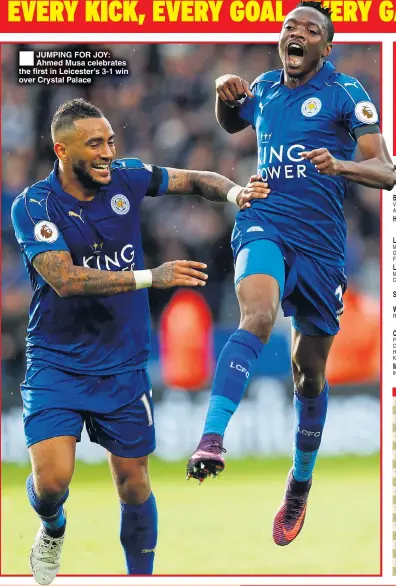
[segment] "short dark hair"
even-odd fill
[[[83,98],[76,98],[66,102],[59,106],[53,117],[51,125],[51,133],[54,141],[59,132],[71,127],[74,121],[87,118],[102,118],[104,116],[101,110]]]
[[[331,43],[334,37],[334,27],[333,22],[331,16],[332,12],[330,8],[323,6],[322,2],[316,1],[302,1],[295,7],[298,8],[304,7],[312,8],[316,10],[322,14],[326,19],[326,27],[328,31],[328,42]]]

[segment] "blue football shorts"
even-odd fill
[[[281,305],[285,316],[291,316],[293,327],[304,334],[313,336],[336,335],[340,328],[339,320],[343,310],[342,296],[346,289],[346,276],[342,267],[331,266],[299,251],[291,251],[283,246],[281,242],[263,238],[263,232],[257,231],[254,240],[251,233],[245,242],[233,238],[233,245],[235,268],[235,287],[247,276],[255,274],[269,274],[279,283]]]
[[[91,441],[100,445],[116,456],[132,458],[148,455],[155,450],[155,433],[151,385],[147,370],[138,370],[120,374],[101,376],[86,375],[68,372],[48,365],[38,365],[33,363],[28,364],[25,381],[20,385],[23,402],[23,418],[27,447],[44,440],[61,436],[75,436],[79,442],[84,425]]]

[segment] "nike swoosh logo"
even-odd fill
[[[344,84],[345,88],[347,86],[352,86],[357,88],[358,87],[356,83],[346,83]]]
[[[144,549],[140,552],[143,554],[151,553],[155,553],[155,548],[151,549]]]
[[[296,523],[292,529],[288,530],[283,527],[283,532],[285,537],[288,541],[292,541],[300,531],[305,516],[307,505],[305,505],[304,508],[296,522]]]

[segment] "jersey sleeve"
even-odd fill
[[[250,124],[255,129],[255,111],[257,100],[257,93],[258,89],[257,82],[259,78],[258,78],[250,85],[250,89],[254,96],[253,98],[245,97],[243,102],[239,109],[239,116],[244,120]]]
[[[255,112],[256,98],[252,98],[246,97],[243,103],[239,108],[239,116],[244,120],[254,127],[255,127],[255,118],[254,116]],[[254,90],[251,88],[252,93],[255,94]]]
[[[167,191],[169,178],[166,168],[154,165],[145,164],[139,159],[133,158],[114,161],[112,167],[121,171],[121,175],[136,198],[140,201],[146,196],[153,197],[164,195]]]
[[[339,102],[341,113],[341,117],[349,132],[356,140],[362,135],[367,134],[379,133],[379,115],[375,105],[372,100],[358,80],[344,76],[346,77],[337,82],[339,93]]]
[[[41,253],[51,251],[70,251],[60,231],[54,222],[51,221],[48,216],[44,198],[25,192],[15,199],[11,211],[11,218],[17,241],[31,264],[35,256]]]

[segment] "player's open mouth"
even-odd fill
[[[109,175],[110,171],[110,166],[107,162],[106,164],[92,164],[92,168],[93,168],[95,172],[104,177]]]
[[[287,47],[287,51],[288,63],[293,67],[298,67],[302,64],[304,57],[304,47],[298,43],[292,42]]]

